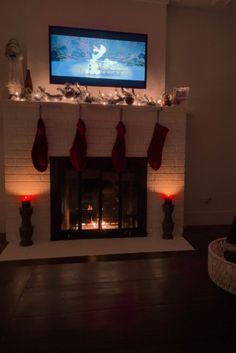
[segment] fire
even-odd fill
[[[99,229],[99,222],[97,219],[96,221],[92,220],[91,221],[87,223],[83,223],[82,225],[82,229],[86,230]],[[103,220],[101,223],[101,229],[117,229],[118,227],[118,222],[107,222]]]

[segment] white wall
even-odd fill
[[[30,68],[34,87],[41,85],[53,92],[52,84],[49,88],[48,77],[48,25],[60,25],[85,28],[93,28],[122,31],[133,32],[147,33],[149,38],[148,54],[148,90],[149,94],[157,97],[164,91],[165,77],[165,64],[166,60],[165,56],[166,40],[166,6],[153,3],[146,3],[122,0],[118,1],[112,0],[49,0],[45,1],[27,0],[15,1],[1,3],[0,20],[1,25],[0,38],[0,45],[1,49],[0,62],[0,101],[8,96],[5,87],[7,82],[8,70],[8,64],[7,60],[4,56],[5,45],[11,37],[15,37],[21,45],[24,53],[24,69]],[[4,198],[3,191],[0,185],[0,232],[4,232],[4,214],[3,216]],[[2,186],[3,176],[3,166],[2,153],[0,153],[0,183]],[[0,136],[0,141],[2,141],[2,136]]]
[[[3,135],[2,133],[3,129],[2,112],[0,108],[0,152],[1,150],[0,157],[0,233],[4,233],[5,231],[5,186],[4,169],[4,165],[3,154],[4,152]]]
[[[28,5],[27,7],[27,0],[23,0],[19,2],[15,1],[1,3],[0,18],[0,61],[0,233],[5,232],[5,208],[4,185],[4,178],[3,155],[3,137],[2,130],[3,132],[2,119],[2,99],[7,98],[7,91],[5,87],[7,82],[8,74],[8,63],[5,57],[5,46],[8,41],[12,36],[16,37],[21,44],[24,52],[25,50],[25,26],[21,24],[26,22]]]
[[[48,86],[48,25],[61,25],[74,27],[102,29],[141,33],[147,33],[149,41],[148,46],[148,91],[152,94],[157,96],[164,90],[165,74],[166,21],[166,6],[149,3],[121,0],[122,1],[96,0],[70,0],[64,1],[50,0],[46,2],[34,1],[34,12],[37,16],[31,16],[31,21],[28,25],[29,31],[27,31],[27,48],[28,66],[31,70],[33,81],[37,84]]]
[[[187,130],[186,163],[186,204],[185,225],[206,224],[229,224],[236,213],[236,140],[235,136],[236,130],[235,92],[236,72],[235,68],[236,60],[236,52],[235,37],[236,29],[235,12],[229,11],[214,12],[175,8],[170,8],[168,12],[167,57],[167,87],[190,85],[189,113]]]

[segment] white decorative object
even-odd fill
[[[208,272],[211,279],[214,283],[223,289],[231,293],[236,294],[236,264],[228,261],[224,257],[224,247],[226,238],[220,238],[211,242],[208,247]]]
[[[16,96],[20,96],[23,86],[23,67],[22,65],[23,57],[20,46],[17,40],[13,38],[11,39],[10,39],[6,46],[5,50],[5,54],[9,61],[9,71],[8,82],[7,87],[11,96],[13,95]]]
[[[173,88],[172,97],[172,103],[175,104],[187,103],[188,98],[189,94],[190,87],[179,87],[177,88]]]

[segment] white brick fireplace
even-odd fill
[[[186,115],[182,106],[165,108],[160,114],[159,122],[170,129],[164,145],[162,167],[156,172],[148,166],[147,189],[147,230],[148,236],[144,238],[72,240],[66,242],[66,246],[72,248],[78,245],[78,255],[83,247],[87,248],[86,255],[103,253],[101,249],[104,245],[104,253],[110,253],[135,251],[155,251],[159,244],[164,241],[170,249],[176,240],[181,238],[183,230],[184,192]],[[51,243],[57,246],[54,242],[50,242],[50,172],[39,173],[34,168],[31,161],[31,151],[36,131],[37,121],[39,114],[39,104],[32,102],[18,102],[8,101],[3,105],[4,134],[6,213],[6,238],[12,244],[19,244],[19,228],[21,221],[19,213],[20,201],[20,195],[32,195],[33,216],[32,221],[34,228],[33,238],[34,244],[32,248],[40,244]],[[116,136],[116,126],[119,120],[119,106],[88,105],[82,104],[82,116],[87,128],[88,156],[95,157],[110,157]],[[49,146],[49,156],[69,156],[69,151],[74,138],[79,109],[77,105],[60,103],[43,103],[42,108]],[[127,157],[145,157],[157,118],[157,108],[149,106],[123,106],[123,121],[127,127],[126,142]],[[162,232],[161,225],[163,218],[162,206],[163,202],[162,193],[170,193],[174,195],[174,208],[173,219],[175,224],[174,231],[174,240],[162,240]]]

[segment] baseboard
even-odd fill
[[[205,226],[212,225],[227,225],[232,224],[233,220],[236,215],[236,210],[231,210],[227,211],[215,211],[207,212],[197,211],[189,212],[185,212],[185,218],[184,222],[185,226],[200,226],[207,225]]]

